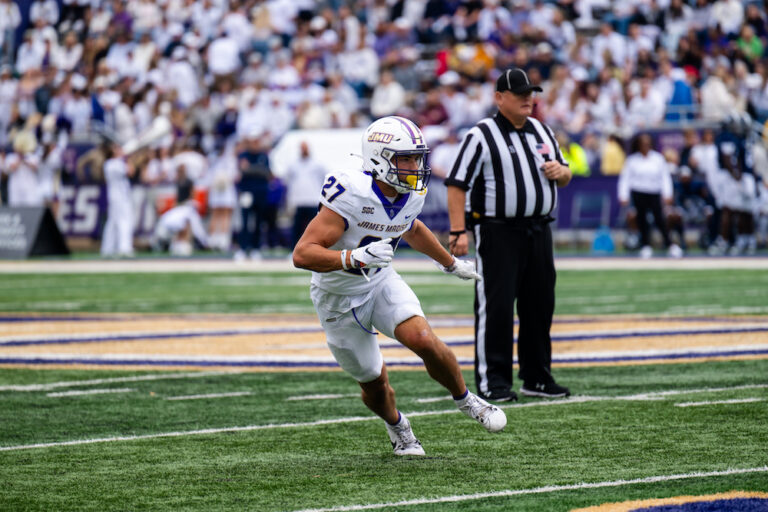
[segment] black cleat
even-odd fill
[[[488,401],[499,402],[513,402],[518,400],[518,396],[514,391],[508,390],[492,390],[487,393],[478,393],[481,397]]]
[[[561,398],[570,396],[570,390],[566,387],[560,385],[555,382],[551,382],[547,383],[524,383],[520,390],[521,394],[529,397],[552,398]]]

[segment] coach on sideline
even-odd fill
[[[477,254],[477,269],[483,278],[475,287],[475,376],[478,393],[490,400],[509,401],[518,399],[512,388],[514,305],[516,298],[520,326],[518,340],[519,377],[523,382],[522,395],[551,398],[569,396],[569,390],[557,384],[551,374],[551,344],[550,331],[555,303],[555,271],[550,223],[557,200],[557,187],[564,187],[570,182],[572,174],[549,127],[531,117],[534,103],[533,92],[543,90],[532,83],[523,69],[511,68],[500,75],[496,83],[495,102],[499,110],[493,117],[480,120],[466,135],[446,184],[450,226],[449,249],[456,257],[468,254],[468,230],[473,230]]]

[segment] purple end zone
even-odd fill
[[[634,509],[630,512],[721,512],[725,511],[732,512],[764,512],[768,511],[768,498],[735,498],[733,499],[721,499],[709,501],[670,505],[654,506]]]

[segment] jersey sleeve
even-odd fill
[[[348,224],[355,215],[360,203],[360,185],[353,180],[351,176],[344,172],[332,172],[326,174],[320,195],[320,204],[328,208],[341,216],[345,221]]]

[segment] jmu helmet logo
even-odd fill
[[[387,144],[391,142],[394,137],[393,135],[389,133],[377,132],[373,132],[368,135],[367,141],[370,142],[382,143]]]

